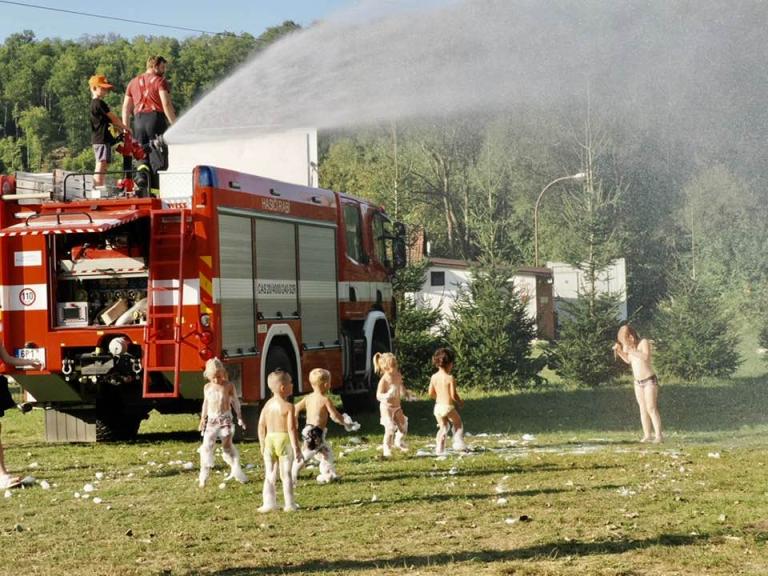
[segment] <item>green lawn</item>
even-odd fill
[[[8,467],[51,484],[15,490],[0,502],[0,573],[85,575],[180,574],[238,575],[253,574],[434,574],[581,575],[768,574],[768,452],[768,380],[755,374],[726,383],[663,386],[660,403],[668,440],[662,447],[638,444],[639,423],[630,386],[590,391],[551,391],[503,396],[469,396],[464,413],[471,452],[442,460],[415,455],[430,444],[434,428],[430,401],[405,404],[411,425],[411,451],[384,462],[376,449],[382,430],[373,414],[363,418],[363,434],[352,437],[335,428],[332,437],[342,481],[328,486],[315,485],[312,471],[304,471],[297,493],[300,512],[261,514],[261,468],[257,443],[240,444],[251,482],[218,488],[224,475],[214,475],[205,490],[197,488],[196,416],[154,416],[143,425],[138,443],[112,445],[47,445],[42,442],[42,413],[9,414],[2,420]],[[96,488],[87,499],[73,497],[89,482]],[[195,470],[184,469],[184,462],[194,462]]]

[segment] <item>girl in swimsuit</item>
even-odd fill
[[[652,348],[651,341],[644,339],[640,339],[634,328],[627,324],[620,328],[613,349],[615,355],[631,366],[633,374],[635,396],[639,407],[643,432],[642,442],[652,441],[659,444],[663,439],[660,415],[658,407],[658,381],[651,362]],[[650,436],[653,429],[654,436]]]

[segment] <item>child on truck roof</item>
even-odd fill
[[[297,420],[300,413],[306,410],[306,425],[302,431],[302,449],[303,461],[296,461],[293,466],[293,483],[297,482],[298,474],[305,463],[314,458],[319,461],[319,474],[317,478],[317,483],[328,483],[338,478],[335,468],[332,447],[326,442],[327,426],[329,417],[348,431],[358,430],[360,425],[352,420],[348,414],[341,414],[327,395],[331,384],[331,375],[329,371],[321,368],[314,368],[309,375],[309,379],[313,392],[300,400],[295,406],[295,412]]]
[[[263,457],[265,472],[263,491],[263,505],[257,510],[263,513],[277,510],[276,487],[278,469],[282,483],[284,500],[284,511],[294,511],[299,507],[295,504],[292,471],[294,460],[302,461],[302,455],[299,444],[294,406],[288,399],[293,393],[293,383],[290,373],[280,370],[276,370],[268,375],[267,384],[273,395],[263,408],[260,415],[258,427],[259,444]]]
[[[108,82],[106,76],[98,74],[89,78],[89,85],[92,97],[90,109],[91,140],[96,163],[94,171],[93,182],[94,188],[102,188],[105,184],[107,168],[112,159],[112,146],[115,141],[109,130],[109,125],[114,125],[123,132],[130,133],[129,128],[110,109],[103,99],[107,92],[114,87]]]
[[[204,398],[199,428],[203,437],[203,442],[199,450],[200,460],[199,487],[204,487],[214,463],[214,451],[217,438],[221,438],[223,457],[226,463],[230,465],[231,471],[227,479],[234,478],[243,484],[248,480],[240,465],[239,453],[233,442],[234,427],[232,409],[237,417],[237,424],[245,429],[241,414],[241,408],[234,385],[229,381],[225,366],[218,358],[211,358],[206,363],[204,374],[207,382],[204,388]]]

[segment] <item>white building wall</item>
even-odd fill
[[[514,275],[513,280],[514,286],[525,303],[526,315],[536,323],[537,318],[536,285],[537,277],[530,275]]]
[[[431,266],[427,270],[424,282],[420,291],[413,295],[422,306],[433,308],[439,308],[443,318],[449,318],[453,307],[458,297],[461,286],[468,286],[471,280],[469,269],[462,268],[454,268],[443,266]],[[526,300],[526,314],[535,321],[537,317],[536,302],[536,277],[529,275],[514,275],[513,280],[514,286]],[[432,286],[432,272],[444,273],[445,279],[445,286]]]
[[[202,165],[228,169],[300,185],[316,187],[318,183],[317,131],[313,129],[271,134],[264,134],[246,139],[232,139],[194,143],[169,143],[169,170],[160,173],[160,183],[161,197],[170,199],[181,198],[192,194],[192,170],[195,166]]]
[[[435,308],[440,308],[441,313],[444,318],[449,317],[462,286],[467,286],[470,281],[470,275],[468,269],[459,269],[442,266],[432,266],[427,269],[426,276],[420,292],[415,295],[419,302],[426,307]],[[432,286],[432,272],[444,273],[445,281],[443,286]]]
[[[547,267],[553,271],[553,290],[556,310],[558,315],[563,301],[576,301],[585,290],[585,277],[583,272],[568,264],[560,262],[547,262]],[[626,265],[624,257],[615,261],[599,273],[596,287],[599,294],[611,294],[619,296],[620,301],[618,316],[620,320],[625,321],[628,315],[626,291]]]

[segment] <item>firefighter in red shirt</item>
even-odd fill
[[[132,114],[134,118],[134,137],[142,146],[146,146],[153,139],[164,132],[176,120],[176,114],[171,98],[169,85],[165,77],[167,62],[162,56],[150,56],[146,64],[146,72],[132,79],[127,86],[122,108],[122,121],[128,127]]]

